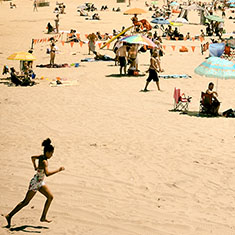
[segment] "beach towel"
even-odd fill
[[[187,74],[174,74],[170,75],[159,75],[160,78],[168,79],[169,78],[191,78],[191,76]]]

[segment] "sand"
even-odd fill
[[[9,87],[1,82],[0,87],[0,147],[1,151],[0,190],[0,213],[7,214],[24,197],[30,180],[34,173],[30,157],[41,153],[41,142],[49,136],[55,146],[55,154],[49,162],[49,170],[64,166],[66,170],[46,179],[46,183],[55,196],[47,217],[54,221],[49,224],[39,222],[45,199],[40,193],[36,194],[31,203],[12,219],[13,231],[4,228],[6,222],[4,216],[0,217],[0,234],[22,234],[27,231],[44,234],[115,235],[235,235],[235,194],[234,159],[235,126],[233,119],[219,118],[203,118],[197,116],[201,91],[205,91],[210,80],[216,84],[217,80],[197,76],[193,71],[209,54],[200,55],[200,41],[188,42],[173,42],[164,41],[163,45],[176,45],[175,52],[170,46],[166,47],[166,55],[161,59],[165,74],[189,74],[193,78],[161,79],[159,84],[164,92],[158,92],[154,83],[149,84],[150,93],[138,92],[144,88],[146,77],[122,77],[112,76],[119,73],[119,68],[112,62],[81,63],[79,67],[64,68],[58,69],[36,68],[36,64],[49,64],[49,55],[45,53],[49,43],[36,44],[33,52],[37,59],[34,63],[34,70],[38,78],[44,77],[35,87]],[[0,3],[0,66],[6,64],[19,70],[19,62],[5,59],[14,52],[30,50],[32,39],[48,38],[45,27],[49,21],[53,24],[55,1],[50,1],[50,7],[38,8],[38,12],[33,12],[33,2],[29,0],[15,0],[17,9],[9,9],[9,2]],[[65,1],[67,14],[60,16],[60,30],[76,29],[85,41],[85,34],[98,31],[105,33],[131,24],[130,17],[110,10],[106,12],[98,12],[103,20],[97,22],[85,20],[76,14],[76,7],[84,2],[72,0]],[[77,43],[72,47],[68,44],[57,43],[60,53],[56,55],[56,63],[75,63],[88,56],[87,44],[80,47]],[[235,80],[218,80],[218,91],[221,104],[220,112],[234,107],[235,101],[234,90]],[[173,91],[176,86],[187,95],[192,96],[192,101],[189,106],[192,115],[182,115],[177,112],[169,112],[173,107]],[[49,83],[58,76],[67,81],[79,80],[75,86],[50,87]],[[149,63],[149,53],[139,55],[141,73],[147,71]],[[108,4],[109,8],[120,6],[122,11],[127,9],[126,4],[96,0],[95,2],[99,9],[104,4]],[[185,25],[180,30],[184,33],[190,30],[192,36],[199,34],[202,26],[194,25]],[[178,50],[182,44],[189,47],[189,53],[180,54]],[[225,25],[227,31],[232,31],[234,25],[227,19]],[[144,1],[133,1],[132,6],[144,7]],[[101,53],[113,56],[113,51],[101,50]],[[151,13],[147,13],[143,18],[151,20]],[[198,46],[193,53],[189,46]]]

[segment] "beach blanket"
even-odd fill
[[[191,76],[186,74],[174,74],[170,75],[159,75],[160,78],[168,79],[169,78],[191,78]]]
[[[79,85],[78,82],[78,80],[74,80],[70,81],[63,81],[59,83],[57,82],[59,81],[54,81],[50,82],[50,86],[52,87],[56,87],[69,86]]]

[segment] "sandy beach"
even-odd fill
[[[161,92],[157,91],[155,83],[149,85],[150,92],[140,92],[144,87],[147,75],[140,77],[118,77],[119,67],[114,65],[114,61],[80,62],[84,58],[94,58],[88,52],[87,43],[81,47],[78,42],[71,47],[68,42],[63,46],[60,40],[56,44],[60,50],[55,59],[56,63],[80,63],[80,67],[60,68],[37,68],[37,64],[49,64],[50,57],[46,52],[49,42],[35,44],[33,53],[36,57],[33,67],[38,79],[38,84],[32,87],[9,87],[0,80],[0,148],[1,152],[0,189],[0,212],[3,216],[10,212],[17,203],[23,200],[34,171],[30,157],[42,153],[41,143],[45,138],[50,137],[55,147],[54,157],[49,161],[49,169],[56,169],[62,165],[67,170],[46,179],[46,183],[55,197],[47,216],[54,221],[49,224],[39,222],[45,198],[38,192],[28,206],[12,218],[12,230],[4,228],[6,221],[4,217],[0,216],[0,234],[21,234],[25,232],[46,234],[115,235],[235,235],[235,130],[234,119],[221,117],[210,118],[198,116],[201,91],[205,91],[210,81],[216,84],[221,104],[220,113],[230,108],[235,109],[235,81],[201,77],[194,73],[194,69],[205,60],[209,53],[201,54],[199,41],[162,41],[166,48],[161,63],[165,74],[189,74],[191,78],[160,79]],[[17,51],[29,51],[32,39],[41,39],[50,37],[46,32],[46,26],[49,21],[54,25],[56,0],[52,0],[49,7],[40,7],[37,12],[33,12],[33,0],[15,0],[16,9],[9,9],[9,2],[0,2],[0,67],[7,65],[19,69],[19,61],[7,60],[8,56]],[[78,15],[76,9],[83,1],[64,0],[66,14],[60,16],[60,30],[68,31],[75,28],[80,34],[82,40],[86,40],[85,35],[93,32],[112,33],[113,29],[131,26],[131,16],[122,14],[127,8],[127,3],[119,4],[114,1],[93,1],[99,10],[102,5],[108,5],[109,11],[98,11],[101,21],[86,20]],[[193,99],[189,105],[190,115],[172,111],[174,102],[173,93],[175,86]],[[190,31],[191,35],[198,35],[205,26],[195,25],[184,25],[179,30],[185,34]],[[139,70],[144,73],[149,67],[149,52],[139,54]],[[76,85],[56,87],[51,87],[49,83],[59,77],[64,81],[77,81]],[[225,28],[228,33],[234,30],[234,22],[225,18]],[[140,7],[147,10],[143,1],[132,0],[132,7]],[[110,50],[105,49],[98,52],[114,57],[111,43]],[[179,53],[179,49],[183,44],[189,48],[189,53]],[[138,17],[151,21],[152,11]],[[112,12],[112,7],[121,7],[121,12]],[[175,52],[170,45],[176,45]],[[195,46],[195,52],[192,51],[191,46]]]

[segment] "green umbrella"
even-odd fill
[[[206,16],[207,19],[211,21],[224,22],[224,20],[218,16],[214,15],[210,15]]]
[[[156,1],[152,1],[151,4],[153,5],[157,5],[159,3]]]

